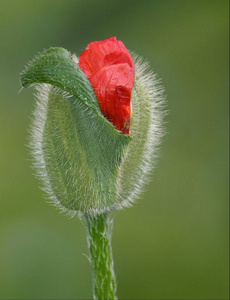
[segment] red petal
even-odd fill
[[[134,82],[134,64],[131,56],[121,41],[117,41],[115,37],[113,37],[102,41],[90,43],[84,52],[79,56],[79,65],[91,83],[99,102],[102,113],[107,117],[114,126],[123,133],[129,133],[130,115],[130,109],[131,93]]]

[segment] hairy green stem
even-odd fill
[[[114,267],[112,253],[111,240],[111,236],[113,221],[110,214],[103,214],[94,216],[85,215],[84,220],[86,225],[88,246],[89,250],[92,270],[93,292],[94,299],[100,300],[104,299],[108,300],[112,300],[117,299],[116,294],[116,280],[114,272]]]

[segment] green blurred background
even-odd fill
[[[51,46],[61,46],[79,55],[89,42],[116,35],[126,46],[148,60],[152,68],[160,77],[165,88],[168,102],[167,131],[159,154],[158,165],[144,195],[133,207],[116,214],[112,241],[118,285],[119,299],[228,299],[228,79],[228,1],[222,0],[213,1],[209,0],[108,1],[0,0],[0,83],[1,87],[0,106],[0,299],[91,299],[91,278],[89,261],[81,254],[88,254],[85,230],[77,218],[70,219],[46,203],[43,193],[39,188],[40,183],[34,178],[28,147],[28,130],[34,103],[31,88],[20,93],[19,74],[27,63],[38,52]]]

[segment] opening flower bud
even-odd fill
[[[31,137],[31,145],[38,174],[43,180],[44,186],[54,204],[63,210],[72,214],[79,212],[96,214],[129,206],[141,191],[146,180],[146,176],[152,168],[154,155],[162,135],[161,127],[163,114],[161,110],[162,104],[162,93],[154,74],[147,71],[147,66],[140,61],[136,56],[132,57],[122,42],[113,37],[100,42],[94,42],[89,44],[84,52],[80,55],[78,64],[68,51],[62,48],[51,48],[41,54],[30,63],[22,74],[21,81],[23,86],[35,85],[37,90],[36,105]]]

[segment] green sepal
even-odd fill
[[[41,162],[39,168],[46,185],[56,205],[68,211],[77,211],[97,213],[112,209],[117,199],[117,181],[119,168],[125,155],[130,139],[128,135],[121,134],[113,126],[101,113],[97,99],[90,83],[69,52],[62,48],[51,48],[38,56],[28,65],[22,75],[21,81],[24,87],[36,83],[48,83],[49,85],[44,84],[38,97],[37,118],[41,114],[40,121],[36,120],[37,131],[41,136],[39,144],[33,146],[38,154],[37,163]]]
[[[91,85],[84,73],[73,59],[71,53],[65,49],[60,47],[56,47],[54,48],[50,48],[37,56],[33,61],[29,63],[25,70],[22,72],[21,79],[22,86],[25,87],[34,83],[48,83],[55,86],[60,88],[68,92],[74,96],[92,109],[96,111],[100,114],[101,113],[98,101]]]

